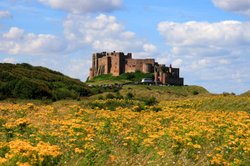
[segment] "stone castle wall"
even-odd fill
[[[114,76],[118,76],[124,73],[128,73],[138,71],[140,71],[144,73],[154,73],[155,79],[156,82],[160,82],[164,84],[177,85],[183,85],[184,79],[179,77],[179,68],[172,68],[171,64],[170,67],[165,67],[165,65],[159,65],[156,61],[155,63],[155,59],[132,59],[132,55],[133,54],[129,53],[126,55],[122,52],[117,52],[113,51],[115,52],[110,52],[94,53],[92,56],[92,68],[90,68],[90,72],[89,77],[90,81],[93,77],[104,74],[111,74]]]
[[[153,59],[127,59],[127,61],[125,65],[125,73],[130,72],[140,71],[146,73],[150,73],[154,71],[153,67],[155,63],[155,60]]]

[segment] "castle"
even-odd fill
[[[115,52],[108,52],[94,53],[92,57],[92,66],[90,69],[89,80],[93,79],[93,77],[104,74],[111,74],[114,76],[118,76],[124,73],[134,72],[136,71],[140,71],[144,73],[154,73],[154,80],[155,82],[159,82],[163,84],[174,85],[183,85],[184,83],[184,79],[179,77],[179,68],[174,68],[170,65],[171,66],[167,67],[163,64],[159,64],[154,60],[156,59],[134,59],[133,60],[131,52],[126,55],[122,52],[117,52],[113,51]]]

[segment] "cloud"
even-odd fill
[[[247,86],[247,76],[249,76],[250,70],[249,65],[250,67],[250,22],[228,21],[223,21],[221,22],[212,23],[204,22],[187,22],[183,23],[169,22],[160,22],[158,25],[158,31],[165,40],[170,49],[168,55],[164,57],[170,62],[174,62],[176,66],[180,65],[182,71],[181,72],[190,83],[195,82],[201,82],[206,87],[213,89],[218,92],[219,90],[215,85],[228,83],[225,88],[233,87],[231,85],[236,85],[246,88]],[[162,56],[161,60],[165,60]]]
[[[3,18],[11,18],[12,16],[12,14],[8,11],[4,10],[0,10],[0,19]]]
[[[11,27],[8,32],[6,32],[2,34],[0,34],[0,52],[14,55],[18,54],[29,55],[49,55],[55,53],[60,53],[64,51],[66,47],[64,42],[55,36],[54,35],[46,34],[41,34],[27,33],[22,29],[15,27]]]
[[[109,12],[119,8],[122,6],[122,0],[38,0],[44,4],[48,5],[53,8],[58,9],[62,9],[70,12],[76,14],[82,13],[101,12]]]
[[[245,46],[249,45],[250,41],[250,36],[249,31],[250,23],[248,22],[243,23],[238,21],[223,21],[215,23],[201,22],[188,22],[184,23],[164,22],[159,23],[158,30],[165,39],[167,43],[173,46],[186,46],[195,45],[198,47],[209,47],[213,48],[217,50],[226,46],[241,46],[239,45]]]
[[[76,15],[70,14],[66,19],[63,24],[64,28],[64,33],[65,37],[71,44],[72,49],[76,49],[72,47],[78,47],[80,48],[84,46],[90,46],[94,52],[99,51],[111,51],[136,52],[151,52],[157,49],[155,46],[140,38],[136,37],[135,33],[125,30],[124,26],[118,22],[114,16],[109,16],[102,14],[99,15],[94,18],[89,16]]]
[[[242,14],[247,16],[250,17],[250,1],[248,0],[212,0],[215,6],[216,6],[224,10],[229,11],[230,11]]]
[[[174,66],[177,67],[181,66],[181,65],[183,62],[183,60],[179,58],[175,60],[172,62],[173,67]]]
[[[200,57],[208,57],[215,56],[213,57],[226,56],[226,57],[233,56],[241,56],[245,54],[250,53],[250,47],[249,49],[250,41],[250,22],[226,21],[214,23],[202,22],[190,22],[182,23],[166,22],[162,22],[158,24],[158,30],[165,40],[167,45],[171,46],[171,53],[175,55],[184,55],[189,58]]]
[[[14,58],[5,58],[1,61],[4,63],[16,63],[16,59]]]
[[[143,48],[146,52],[155,52],[157,49],[155,45],[151,44],[145,44],[144,43]]]
[[[83,58],[78,58],[72,59],[74,58],[69,58],[67,62],[69,64],[67,65],[66,63],[66,68],[64,73],[71,76],[71,77],[76,78],[84,78],[83,81],[87,80],[86,79],[89,75],[89,71],[87,67],[90,67],[92,63],[91,58],[88,58],[87,60]]]

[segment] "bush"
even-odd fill
[[[89,92],[93,95],[102,93],[103,92],[100,87],[92,87],[90,91],[92,92]]]
[[[230,96],[230,95],[234,96],[237,95],[233,92],[231,93],[227,92],[223,92],[223,96]]]
[[[98,95],[98,100],[103,100],[104,98],[101,94],[99,97]]]
[[[143,100],[145,104],[145,105],[150,106],[154,105],[158,103],[155,97],[151,97],[148,99],[144,98]]]
[[[127,80],[133,80],[135,77],[136,76],[132,73],[127,73],[125,76]]]
[[[126,99],[133,99],[134,97],[134,95],[130,92],[129,91],[126,95]]]
[[[79,93],[78,95],[75,91],[69,90],[65,88],[61,88],[59,89],[58,89],[54,91],[53,92],[53,98],[56,100],[58,100],[70,98],[77,99],[79,97]]]
[[[0,74],[0,80],[3,81],[10,81],[17,78],[14,76],[9,72],[5,71],[1,71]]]
[[[109,93],[106,95],[106,99],[114,99],[115,97],[113,94]]]
[[[142,106],[141,104],[137,106],[132,109],[134,112],[140,112],[145,109],[143,105]]]
[[[46,84],[40,83],[29,79],[25,79],[25,78],[17,82],[13,91],[14,98],[15,97],[25,99],[41,99],[45,96],[49,98],[51,98],[52,95],[50,90],[49,89]]]
[[[198,95],[199,93],[199,92],[195,90],[191,93],[194,95]]]
[[[124,73],[118,76],[112,76],[112,74],[105,74],[94,77],[92,80],[88,80],[88,82],[95,82],[109,80],[117,81],[126,80],[134,82],[137,81],[141,81],[142,78],[152,78],[154,77],[152,73],[145,73],[138,71],[131,73]]]
[[[118,92],[117,91],[115,98],[118,99],[123,99],[123,96]]]
[[[228,92],[223,92],[223,96],[230,96],[230,93]]]
[[[5,98],[5,97],[0,91],[0,100],[4,100]]]

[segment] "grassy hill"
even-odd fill
[[[246,92],[240,95],[243,96],[250,97],[250,90]]]
[[[95,77],[91,80],[87,80],[87,82],[85,83],[92,85],[112,84],[121,84],[133,82],[137,82],[141,81],[142,78],[153,78],[153,74],[151,73],[144,73],[137,71],[133,73],[126,73],[122,74],[119,76],[112,76],[111,74],[101,75]]]
[[[157,86],[137,85],[127,85],[125,86],[124,86],[120,92],[120,93],[125,95],[125,94],[130,92],[131,93],[138,98],[141,98],[154,97],[159,101],[172,99],[174,98],[187,97],[199,95],[205,95],[210,93],[204,88],[199,86]]]
[[[9,64],[5,63],[0,65],[0,99],[12,98],[31,99],[50,99],[54,100],[67,99],[78,99],[79,97],[86,96],[103,93],[104,93],[100,95],[106,95],[104,92],[115,92],[114,95],[117,93],[121,96],[125,97],[129,93],[133,95],[137,99],[148,97],[155,97],[159,101],[166,100],[170,100],[176,98],[180,98],[192,96],[203,95],[210,94],[205,88],[197,86],[158,86],[136,85],[124,85],[122,88],[118,87],[104,87],[100,85],[107,84],[122,84],[132,82],[139,82],[143,78],[153,78],[153,74],[147,73],[147,74],[139,72],[131,73],[125,73],[121,75],[116,77],[109,74],[107,75],[101,75],[96,77],[92,80],[88,80],[86,84],[77,79],[73,79],[58,72],[49,69],[44,67],[38,67],[32,66],[28,64]],[[92,85],[90,87],[85,84]],[[100,96],[98,94],[96,97]]]
[[[0,99],[11,98],[34,99],[54,99],[56,100],[68,98],[77,98],[81,96],[85,96],[89,95],[90,91],[88,87],[83,83],[79,80],[70,78],[71,77],[66,76],[61,73],[54,71],[44,67],[35,67],[25,63],[21,64],[16,64],[0,63]]]

